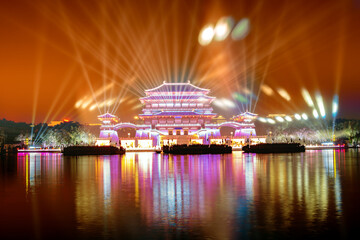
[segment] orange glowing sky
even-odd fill
[[[327,0],[309,1],[298,0],[288,1],[212,1],[208,0],[140,1],[127,0],[27,1],[2,1],[0,8],[0,51],[1,55],[0,70],[1,75],[0,118],[17,121],[40,122],[61,119],[65,117],[82,122],[95,122],[99,112],[97,108],[91,111],[87,108],[74,108],[75,103],[86,96],[92,99],[92,104],[110,99],[123,100],[115,112],[122,119],[130,119],[142,111],[138,99],[145,89],[157,86],[165,80],[171,82],[184,82],[190,79],[192,83],[212,90],[211,95],[220,98],[230,98],[234,92],[242,92],[247,85],[255,95],[260,94],[254,111],[260,115],[275,113],[293,114],[297,112],[311,113],[301,95],[301,88],[307,88],[312,95],[318,90],[323,96],[327,111],[331,111],[331,101],[334,94],[338,94],[340,100],[339,117],[360,118],[358,107],[360,103],[360,69],[359,65],[360,47],[360,0],[338,1]],[[203,25],[214,24],[223,16],[231,16],[236,21],[247,17],[251,23],[250,34],[243,40],[235,41],[229,38],[221,42],[214,42],[202,47],[198,42],[198,36]],[[262,82],[273,89],[284,88],[289,94],[292,100],[286,101],[277,94],[268,97],[258,89]],[[240,109],[225,110],[215,108],[216,112],[229,116],[239,113]],[[95,92],[111,83],[115,84],[111,89],[93,99]]]

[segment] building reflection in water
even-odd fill
[[[35,193],[36,187],[40,186],[41,182],[44,181],[49,185],[49,180],[51,184],[58,184],[62,181],[63,175],[62,155],[58,153],[18,153],[17,162],[18,162],[17,167],[18,175],[23,177],[24,179],[25,188],[27,193],[31,192]]]
[[[127,153],[122,156],[89,156],[67,159],[55,154],[48,155],[18,154],[18,173],[22,174],[26,191],[36,191],[36,187],[41,184],[45,178],[47,182],[56,183],[61,182],[65,170],[69,174],[71,179],[68,184],[74,185],[74,200],[78,229],[85,230],[101,231],[103,235],[115,235],[122,231],[120,226],[135,226],[156,229],[163,233],[173,229],[177,231],[187,231],[195,229],[204,235],[219,238],[229,238],[240,237],[253,228],[261,227],[265,231],[273,229],[287,229],[294,224],[294,220],[307,222],[308,227],[326,221],[331,212],[336,212],[337,216],[341,216],[342,206],[340,177],[344,170],[345,152],[329,150],[321,152],[315,151],[304,154],[257,155],[238,152],[222,155],[163,155],[151,153]],[[63,162],[67,163],[65,168]]]

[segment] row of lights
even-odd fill
[[[281,122],[281,123],[286,121],[287,122],[291,122],[294,120],[289,116],[282,117],[280,116],[276,116],[275,119],[269,118],[259,117],[258,119],[260,122],[274,124],[277,122],[275,121]],[[294,117],[297,120],[308,120],[309,118],[306,113],[302,113],[304,114],[295,114]]]
[[[212,40],[218,41],[222,41],[226,39],[231,33],[231,38],[234,40],[240,40],[246,37],[250,30],[250,23],[249,19],[245,18],[241,19],[234,28],[234,21],[232,17],[223,17],[218,20],[215,26],[212,24],[207,25],[202,28],[199,34],[198,40],[200,44],[204,46],[209,44]]]

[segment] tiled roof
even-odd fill
[[[163,84],[155,88],[151,89],[145,90],[145,92],[193,92],[197,91],[208,92],[210,91],[208,89],[204,89],[193,85],[189,82],[187,83],[168,83],[164,82]]]
[[[206,96],[206,95],[201,96],[197,95],[168,95],[156,96],[153,95],[145,97],[139,99],[142,100],[178,100],[187,100],[202,99],[206,100],[207,99],[214,99],[215,97]]]
[[[106,114],[99,115],[98,118],[116,118],[116,116],[109,113],[104,113]]]
[[[204,114],[206,113],[200,113],[192,111],[162,111],[164,112],[160,112],[152,114],[139,114],[142,116],[183,116],[200,115],[217,115],[214,113],[210,113]]]

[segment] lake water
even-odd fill
[[[127,153],[122,156],[97,156],[65,157],[60,154],[21,154],[11,157],[1,157],[0,162],[0,239],[16,238],[29,239],[137,239],[239,239],[332,238],[349,238],[359,233],[360,203],[360,150],[316,150],[293,154],[247,154],[240,152],[221,155],[165,155],[153,153]]]

